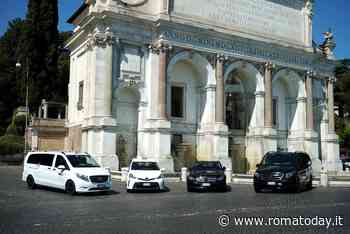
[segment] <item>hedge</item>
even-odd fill
[[[5,136],[0,137],[0,155],[10,155],[19,153],[24,152],[24,137],[22,136],[9,135],[5,135]]]

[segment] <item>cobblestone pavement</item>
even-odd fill
[[[43,188],[32,190],[27,189],[26,184],[21,181],[21,168],[0,166],[0,233],[92,233],[96,234],[109,233],[350,233],[350,188],[317,188],[297,194],[283,193],[268,193],[256,194],[251,185],[232,185],[230,191],[223,193],[187,193],[183,183],[168,183],[169,191],[160,193],[126,193],[124,185],[118,182],[113,183],[113,192],[101,195],[97,194],[87,195],[70,196],[59,190]],[[236,224],[237,218],[244,217],[265,217],[264,223],[260,225],[252,224],[241,225]],[[320,225],[323,218],[333,218],[329,228],[322,226],[314,226],[316,220]],[[310,225],[297,225],[300,219],[310,220]],[[289,220],[271,219],[275,217],[289,218]],[[339,223],[334,222],[337,216],[341,218]],[[296,223],[282,223],[292,220]],[[219,216],[222,225],[226,227],[219,226]],[[266,223],[270,217],[270,224]]]

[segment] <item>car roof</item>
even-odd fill
[[[55,151],[32,151],[34,152],[29,152],[27,153],[32,155],[39,154],[54,154],[69,155],[90,155],[87,153],[83,153],[71,152]]]
[[[131,160],[133,161],[131,162],[152,162],[157,163],[157,161],[150,159],[144,159],[136,158]]]

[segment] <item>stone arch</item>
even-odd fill
[[[227,68],[224,74],[225,84],[226,82],[226,87],[230,87],[229,82],[232,78],[236,80],[240,87],[240,91],[245,97],[245,102],[249,102],[249,111],[245,114],[247,115],[246,120],[246,127],[249,129],[262,125],[264,121],[261,121],[261,116],[258,116],[258,109],[262,107],[256,105],[255,94],[264,91],[264,78],[256,67],[250,63],[241,61],[237,61],[237,62],[230,64]],[[227,101],[227,94],[226,99]]]
[[[275,106],[277,104],[275,117],[277,122],[275,127],[278,131],[279,139],[278,143],[278,148],[282,150],[286,150],[289,148],[287,139],[291,136],[290,135],[305,129],[306,121],[306,92],[304,80],[298,73],[289,69],[282,69],[275,74],[273,78],[273,95]]]
[[[170,91],[170,84],[174,78],[173,76],[176,68],[179,63],[182,63],[187,66],[188,69],[192,70],[195,75],[193,76],[197,77],[198,87],[197,87],[199,91],[198,96],[199,101],[198,120],[199,124],[198,128],[208,123],[213,123],[215,120],[215,111],[210,111],[215,109],[215,93],[213,92],[211,93],[207,91],[214,88],[216,84],[215,70],[206,58],[199,54],[194,52],[184,51],[173,56],[168,64],[167,74],[168,84],[167,90],[169,95]],[[168,94],[168,103],[170,102]],[[168,113],[170,108],[168,104]]]

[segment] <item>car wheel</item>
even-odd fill
[[[308,190],[311,190],[313,186],[312,181],[313,181],[313,177],[311,175],[310,178],[308,182],[306,187],[307,187]]]
[[[194,192],[194,189],[192,187],[188,186],[187,187],[187,192]]]
[[[297,177],[296,182],[294,186],[294,189],[293,189],[295,193],[297,193],[301,192],[301,186],[299,178],[298,179]]]
[[[262,192],[261,188],[256,185],[254,185],[254,189],[256,193],[261,193]]]
[[[220,192],[227,192],[227,185],[226,184],[224,185],[220,188]]]
[[[74,195],[76,194],[76,190],[75,185],[73,181],[69,180],[66,184],[66,192],[70,195]]]
[[[30,174],[27,178],[26,183],[27,181],[27,185],[29,189],[35,189],[36,187],[36,185],[34,179]]]

